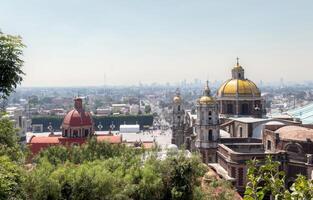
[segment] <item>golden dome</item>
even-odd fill
[[[199,101],[200,104],[209,104],[214,103],[214,101],[213,97],[209,96],[202,96]]]
[[[176,103],[181,103],[181,97],[180,96],[176,96],[173,98],[173,102]]]
[[[261,94],[259,89],[258,88],[255,83],[247,79],[231,79],[227,81],[219,88],[217,95],[220,97],[225,96],[236,96],[238,92],[239,97],[240,96],[253,96],[260,97]]]

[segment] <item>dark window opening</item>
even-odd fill
[[[180,111],[180,105],[178,105],[178,111]]]
[[[227,104],[227,113],[229,114],[233,114],[234,113],[233,108],[233,104]]]
[[[249,108],[248,104],[245,103],[241,105],[241,113],[242,115],[246,115],[249,114]]]
[[[75,130],[73,132],[73,137],[76,138],[78,137],[78,132],[79,131]]]
[[[271,141],[269,139],[267,142],[267,150],[271,150]]]
[[[87,129],[85,129],[85,136],[86,138],[89,134],[89,130]]]
[[[211,141],[213,140],[213,135],[212,130],[209,130],[208,136],[208,140]]]
[[[243,136],[243,128],[241,126],[239,129],[240,138],[244,137]]]

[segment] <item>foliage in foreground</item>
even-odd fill
[[[85,145],[68,147],[58,146],[53,146],[43,151],[35,157],[32,164],[25,164],[25,159],[20,147],[17,142],[16,133],[12,123],[7,119],[0,119],[0,168],[0,199],[52,200],[57,199],[61,200],[98,199],[148,199],[157,200],[178,199],[182,200],[193,199],[211,199],[211,194],[203,190],[200,183],[206,169],[197,155],[191,157],[187,157],[183,154],[179,153],[170,153],[165,160],[159,160],[156,156],[157,152],[153,151],[148,152],[143,149],[137,149],[123,145],[112,145],[107,143],[99,142],[92,137]],[[215,184],[210,186],[212,189],[220,187]]]
[[[107,151],[111,156],[106,155],[105,150],[101,151],[103,158],[89,159],[82,160],[81,164],[76,164],[70,160],[61,160],[63,147],[54,147],[43,152],[37,160],[37,165],[27,176],[26,192],[29,199],[73,199],[77,200],[82,199],[193,199],[195,189],[200,187],[199,177],[203,176],[204,170],[202,163],[197,156],[189,158],[182,154],[171,156],[162,161],[153,156],[144,161],[141,154],[136,153],[134,149],[129,149],[121,154],[112,155],[110,150]],[[83,153],[87,147],[82,147],[81,153]],[[92,144],[102,146],[102,143]],[[109,144],[106,148],[111,148]],[[121,149],[129,147],[119,147]]]
[[[271,199],[280,200],[284,199],[288,200],[313,199],[313,180],[307,180],[305,176],[299,175],[298,176],[295,182],[291,187],[292,188],[287,188],[285,182],[285,174],[283,171],[279,171],[280,162],[276,161],[273,161],[271,157],[267,157],[264,164],[261,165],[260,161],[255,159],[249,162],[248,163],[248,169],[247,176],[248,182],[246,186],[244,200],[261,200],[267,197],[271,197]]]
[[[0,31],[0,75],[1,79],[0,84],[0,99],[7,98],[10,94],[16,88],[18,84],[20,84],[23,79],[24,72],[22,71],[23,61],[22,59],[23,51],[22,51],[25,46],[22,42],[21,36],[14,36],[5,34]]]

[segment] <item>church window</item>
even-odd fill
[[[239,133],[241,139],[243,136],[243,128],[241,127],[239,129]]]
[[[241,114],[245,115],[248,114],[249,114],[249,107],[247,103],[245,103],[241,105]]]
[[[212,114],[212,112],[210,110],[208,114],[210,117]]]
[[[233,104],[227,104],[227,113],[229,114],[233,114]]]
[[[213,140],[213,134],[211,128],[208,133],[208,140],[211,141]]]
[[[178,109],[179,112],[180,110],[180,106],[179,104],[177,109]]]
[[[85,136],[86,138],[89,134],[89,130],[87,129],[85,129]]]
[[[64,131],[64,136],[67,137],[68,131],[66,128]]]
[[[74,130],[73,133],[73,137],[76,138],[78,137],[78,130]]]
[[[267,140],[267,150],[271,150],[272,148],[272,144],[270,140]]]

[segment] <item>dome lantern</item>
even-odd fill
[[[179,89],[177,87],[175,94],[174,99],[173,97],[173,102],[179,104],[181,103],[181,98]]]
[[[232,78],[235,79],[243,79],[241,80],[245,79],[244,75],[244,71],[243,67],[239,64],[239,59],[237,56],[236,60],[237,60],[235,67],[233,67],[232,72]]]
[[[211,97],[211,93],[208,83],[208,81],[206,81],[206,85],[204,89],[203,96],[200,98],[199,103],[203,105],[208,104],[214,103],[215,102],[212,96]]]

